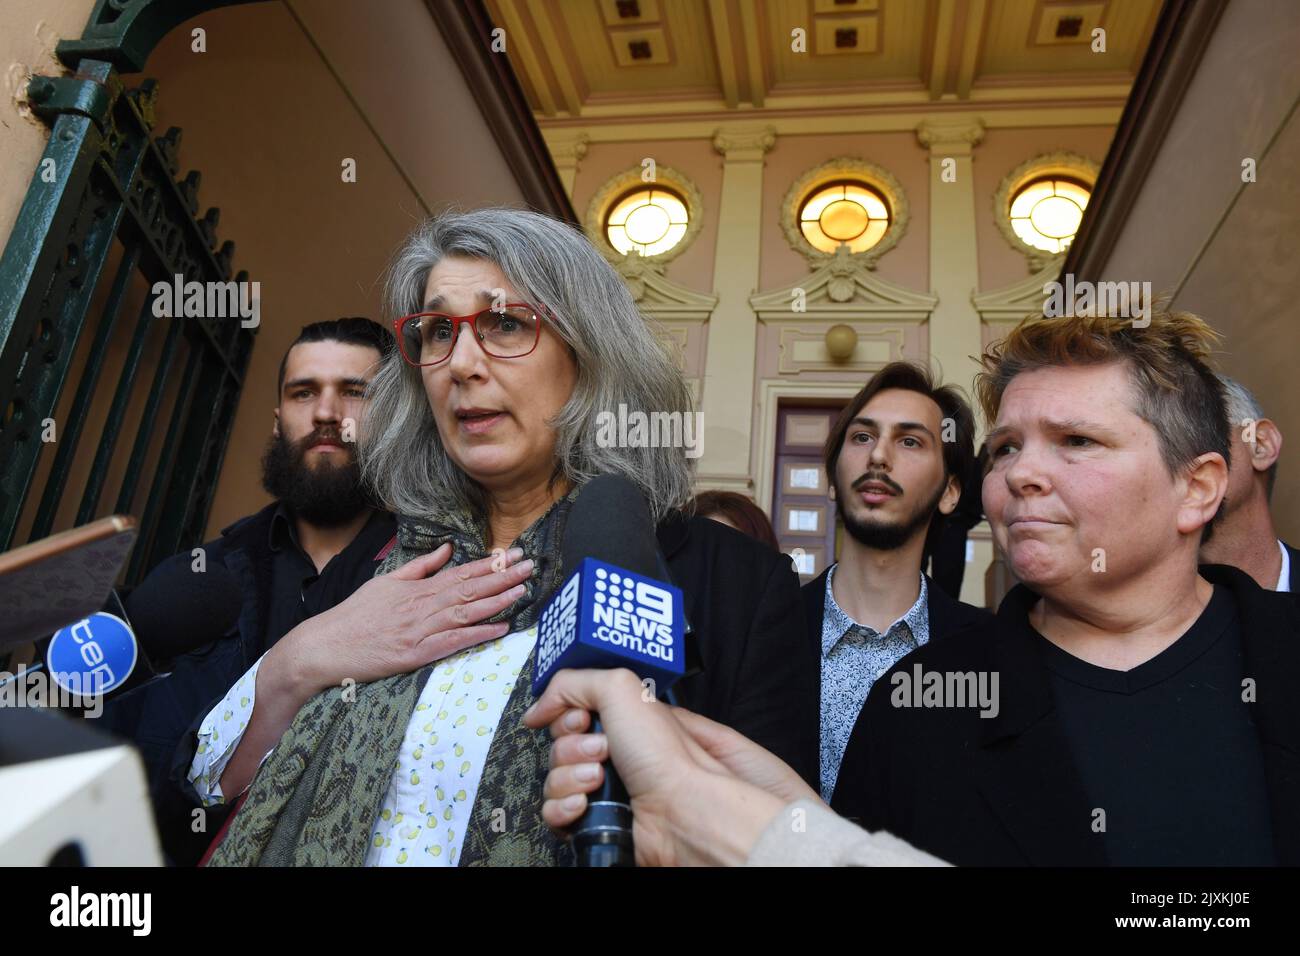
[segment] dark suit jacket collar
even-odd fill
[[[1289,579],[1291,592],[1296,599],[1300,601],[1300,551],[1285,542],[1281,542],[1288,553],[1290,558],[1290,575]]]
[[[801,597],[803,601],[807,631],[814,647],[818,649],[819,657],[822,644],[822,637],[825,606],[825,595],[830,569],[830,564],[823,572],[809,583],[801,587]]]
[[[962,603],[952,598],[927,575],[927,611],[930,628],[930,640],[946,637],[955,632],[987,618],[987,612]],[[824,571],[801,589],[808,632],[816,646],[820,648],[825,606],[826,588],[832,566],[828,565]]]
[[[680,510],[673,510],[657,525],[656,534],[659,545],[665,559],[670,559],[689,541],[689,520]]]
[[[1038,847],[1051,847],[1053,860],[1103,864],[1102,843],[1085,824],[1066,832],[1061,827],[1061,808],[1082,807],[1083,791],[1061,724],[1056,719],[1048,675],[1034,642],[1039,639],[1028,625],[1027,614],[1039,595],[1018,584],[1003,600],[979,666],[999,674],[1000,709],[997,717],[982,721],[981,749],[975,759],[979,783],[1001,820],[1030,859],[1041,863]],[[1229,590],[1236,608],[1246,676],[1255,681],[1256,696],[1252,714],[1259,729],[1273,820],[1274,841],[1280,864],[1300,864],[1300,827],[1294,807],[1300,806],[1300,689],[1300,612],[1288,597],[1264,590],[1239,569],[1222,566],[1202,566],[1202,577]]]

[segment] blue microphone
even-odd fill
[[[652,683],[657,697],[684,674],[685,625],[682,592],[672,585],[592,557],[585,557],[541,614],[533,682],[534,696],[540,696],[556,671],[567,668],[628,668]]]
[[[636,485],[626,478],[606,475],[591,479],[580,491],[567,516],[561,548],[564,581],[540,615],[532,690],[539,697],[555,673],[566,668],[628,668],[650,684],[656,696],[664,695],[686,669],[686,624],[682,590],[657,578],[662,564],[647,503]],[[572,841],[579,867],[635,866],[630,800],[612,765],[606,762],[603,786],[589,797],[588,809],[572,830]],[[597,714],[591,732],[603,732]]]
[[[163,561],[123,600],[114,589],[100,611],[58,630],[53,636],[38,643],[38,660],[23,673],[45,672],[54,684],[73,698],[72,709],[82,709],[87,700],[111,700],[167,676],[172,661],[220,639],[236,626],[243,601],[238,580],[223,564],[215,563],[201,572],[193,570],[189,554],[183,553]]]

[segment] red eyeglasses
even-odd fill
[[[463,323],[470,326],[478,343],[486,354],[499,358],[518,358],[533,353],[540,339],[543,312],[525,303],[511,303],[463,316],[455,316],[434,312],[423,312],[405,316],[393,321],[402,357],[412,366],[425,367],[436,365],[449,359]]]

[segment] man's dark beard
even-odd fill
[[[282,435],[271,437],[262,459],[263,487],[267,492],[288,505],[296,515],[312,525],[328,528],[345,525],[372,504],[361,483],[359,466],[353,448],[342,441],[338,433],[327,429],[317,429],[297,443],[292,443]],[[305,462],[305,454],[312,446],[326,440],[338,443],[347,457],[345,464],[335,465],[327,459],[322,459],[314,469]]]
[[[836,481],[836,504],[838,515],[846,530],[857,542],[875,550],[886,551],[898,549],[908,542],[916,533],[928,526],[947,487],[946,475],[932,496],[899,524],[891,524],[869,518],[861,518],[848,514],[845,506],[846,496]],[[879,473],[866,473],[854,482],[848,494],[855,494],[858,487],[870,481],[882,482],[897,494],[903,493],[901,487],[886,475]]]

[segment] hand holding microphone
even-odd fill
[[[533,695],[540,698],[554,676],[572,668],[626,669],[653,697],[666,693],[687,670],[686,619],[682,592],[669,582],[658,552],[655,529],[644,497],[634,483],[622,476],[600,475],[585,484],[569,511],[561,543],[563,582],[541,614],[534,662]],[[624,867],[636,865],[631,801],[616,771],[606,768],[584,811],[569,833],[578,867]],[[598,730],[601,717],[592,717]]]
[[[549,727],[555,740],[544,794],[543,819],[556,830],[565,830],[585,813],[588,795],[601,785],[605,772],[598,762],[611,759],[631,798],[637,864],[651,866],[736,864],[744,862],[759,835],[784,806],[798,799],[819,799],[797,774],[781,760],[733,730],[698,715],[645,698],[641,681],[630,671],[565,670],[556,674],[539,700],[525,713],[524,722],[529,727]],[[600,712],[604,734],[587,733],[591,711]]]
[[[792,778],[800,796],[816,796],[780,760],[711,721],[695,725],[703,747],[666,706],[655,701],[688,671],[689,634],[683,593],[670,582],[646,501],[633,482],[623,476],[601,475],[584,484],[568,515],[561,546],[564,581],[540,617],[533,690],[538,700],[524,721],[533,728],[551,724],[556,740],[543,815],[550,826],[568,829],[579,866],[621,866],[744,860],[747,839],[757,836],[785,802],[728,772],[724,756],[780,788]],[[706,811],[720,799],[744,819],[718,819],[717,811],[680,815],[680,807]],[[564,736],[591,726],[596,732],[573,744]],[[606,729],[615,744],[599,756],[582,751],[607,746]],[[564,726],[565,708],[577,708],[575,725]],[[613,766],[592,765],[608,756]],[[582,797],[563,807],[565,797]]]

